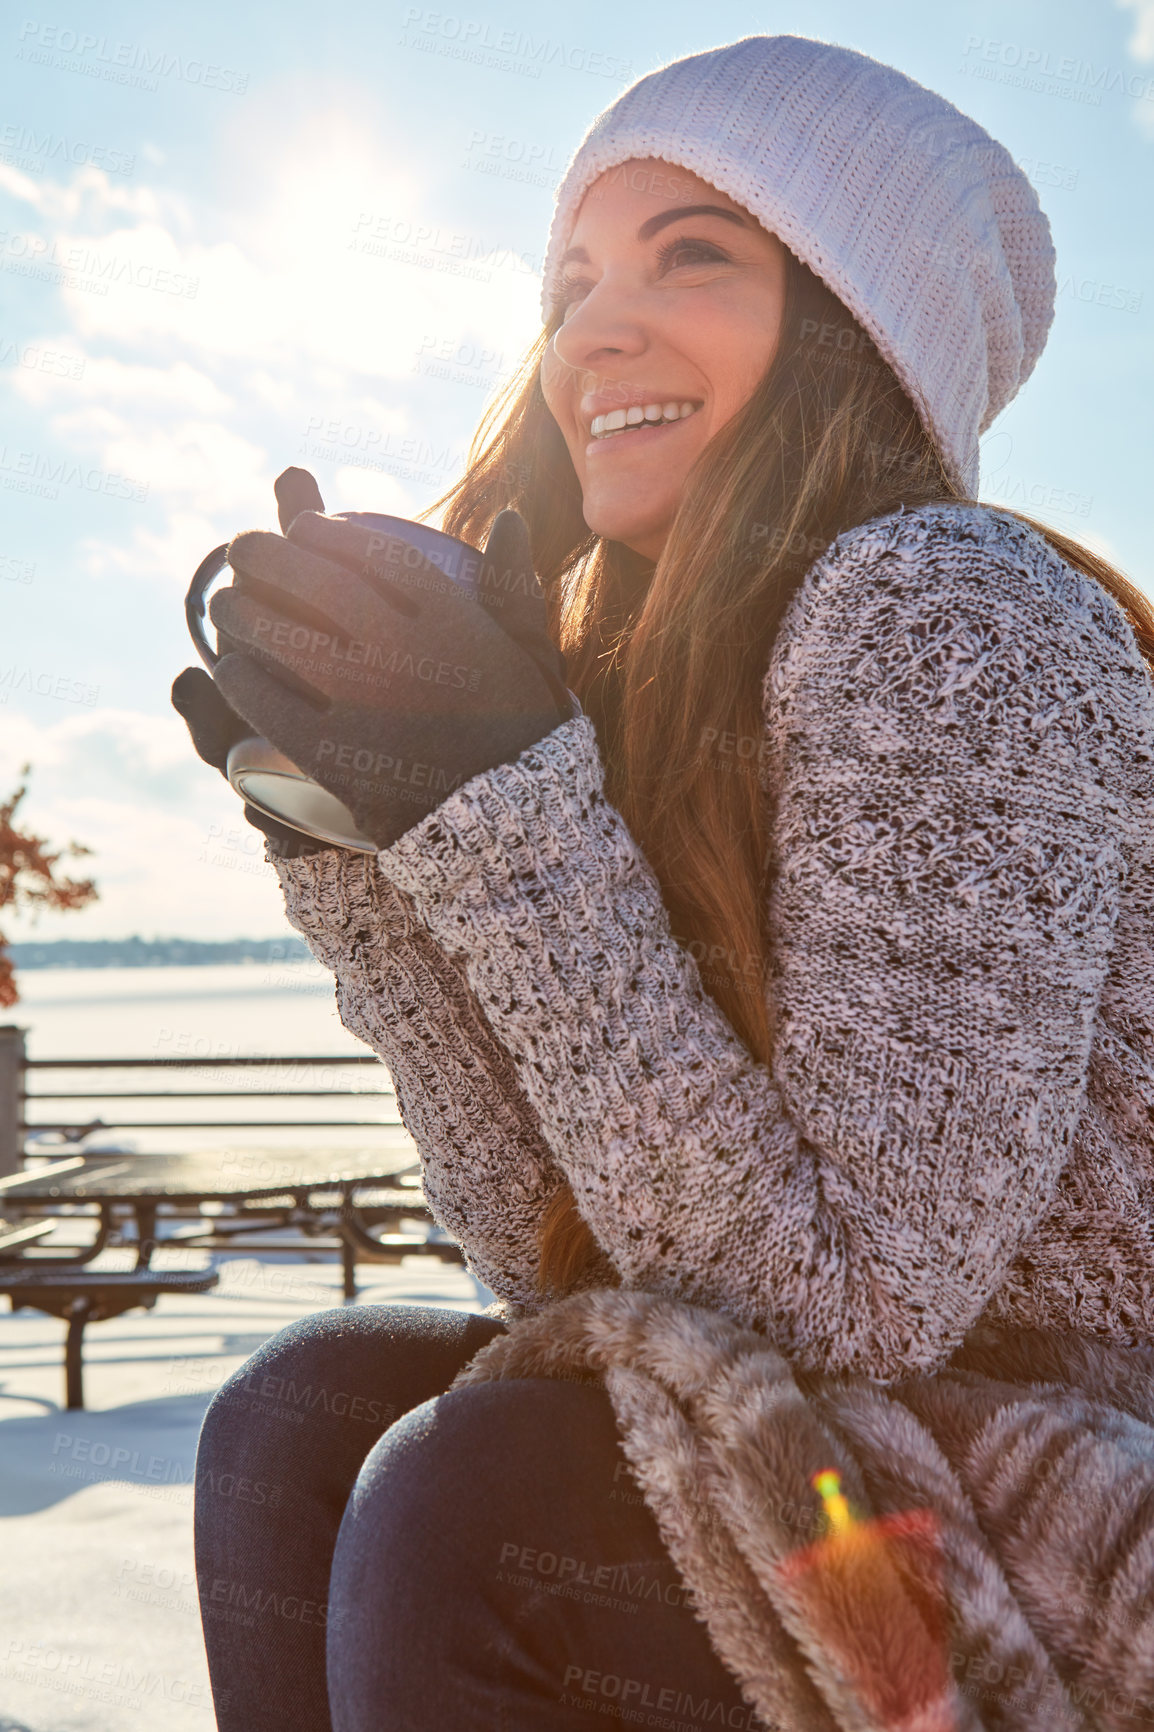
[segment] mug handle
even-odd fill
[[[185,599],[185,615],[190,635],[198,652],[208,671],[212,673],[220,659],[218,654],[209,643],[205,629],[205,620],[207,608],[206,595],[209,587],[227,563],[228,544],[222,544],[205,557],[195,572]]]

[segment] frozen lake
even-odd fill
[[[347,1053],[367,1050],[340,1023],[335,1007],[333,975],[314,961],[304,962],[225,964],[183,967],[21,970],[17,978],[22,1000],[4,1018],[28,1028],[28,1053],[35,1058],[86,1056],[217,1057],[293,1053]]]
[[[341,1026],[335,1005],[333,976],[316,962],[141,968],[23,970],[17,977],[22,1000],[3,1018],[25,1028],[29,1059],[124,1058],[221,1060],[245,1057],[369,1055],[369,1049]],[[67,1119],[81,1124],[97,1117],[133,1120],[192,1117],[258,1121],[290,1118],[368,1121],[388,1128],[386,1141],[411,1146],[399,1124],[392,1092],[378,1101],[277,1098],[285,1088],[354,1089],[368,1093],[391,1088],[385,1067],[322,1067],[314,1073],[258,1067],[230,1071],[225,1063],[184,1071],[30,1071],[29,1092],[32,1097],[47,1090],[176,1089],[211,1095],[214,1088],[241,1090],[240,1100],[173,1101],[166,1107],[142,1101],[102,1102],[90,1097],[29,1107],[29,1122]],[[323,1145],[341,1149],[372,1145],[372,1132],[327,1130],[277,1131],[274,1141],[281,1146]],[[167,1152],[189,1148],[188,1131],[117,1131],[116,1142],[143,1151]],[[196,1132],[199,1147],[267,1145],[269,1133],[255,1130]]]

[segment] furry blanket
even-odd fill
[[[547,1376],[602,1381],[614,1408],[625,1454],[711,1641],[765,1727],[794,1732],[1066,1732],[1154,1727],[1154,1348],[1126,1348],[1083,1335],[975,1330],[944,1369],[891,1384],[794,1371],[764,1338],[710,1311],[634,1290],[581,1291],[518,1321],[473,1357],[453,1386],[504,1377]]]

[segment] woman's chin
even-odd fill
[[[586,501],[582,510],[589,530],[602,539],[616,541],[655,561],[658,557],[667,535],[673,512],[648,513],[643,517],[637,513],[635,501],[631,509],[627,502]]]

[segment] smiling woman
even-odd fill
[[[685,204],[709,184],[683,172],[676,207],[667,205],[671,177],[659,161],[628,161],[597,176],[577,206],[576,235],[588,209],[617,208],[616,256],[634,267],[617,316],[610,285],[629,281],[628,271],[604,268],[608,329],[595,328],[571,367],[558,358],[582,339],[602,282],[583,259],[554,262],[542,336],[478,435],[471,472],[444,500],[446,528],[467,540],[482,535],[498,500],[515,504],[525,515],[572,685],[597,725],[608,791],[657,874],[674,930],[696,958],[723,964],[702,971],[704,984],[756,1055],[771,1062],[770,998],[762,985],[773,953],[763,885],[774,842],[758,771],[767,769],[762,688],[775,630],[808,568],[844,529],[931,501],[967,501],[976,490],[976,438],[960,439],[954,378],[943,419],[915,408],[942,356],[931,344],[920,383],[905,352],[878,330],[892,365],[849,307],[791,250],[734,206],[748,237],[743,285],[747,310],[756,304],[759,257],[765,328],[746,329],[746,372],[723,320],[699,346],[696,307],[725,293],[742,264],[664,263],[652,239],[648,256],[626,209],[637,197],[656,205],[668,238],[705,232]],[[619,440],[586,460],[579,405],[660,396],[658,368],[676,366],[699,379],[697,403],[712,406],[712,423],[690,416],[711,434],[695,451],[639,428],[636,461],[616,468]],[[540,1284],[565,1290],[587,1270],[606,1271],[585,1218],[562,1186],[542,1215]],[[1120,572],[1081,544],[1024,514],[1007,512],[1116,598],[1145,657],[1154,664],[1154,609]],[[772,259],[780,260],[784,290],[771,292]],[[710,207],[729,210],[734,202],[710,188]],[[735,250],[729,227],[711,245]],[[915,236],[909,246],[915,262],[926,252]],[[959,241],[935,255],[956,260]]]
[[[716,433],[743,404],[775,354],[784,311],[786,282],[785,247],[750,215],[697,177],[685,176],[688,203],[654,212],[654,185],[663,172],[659,162],[635,161],[603,174],[584,198],[554,296],[564,322],[554,333],[541,364],[541,390],[568,447],[589,530],[657,560],[693,465]]]
[[[293,1521],[196,1499],[200,1580],[263,1579],[327,1605],[327,1631],[269,1631],[257,1645],[203,1603],[220,1728],[578,1727],[607,1702],[708,1723],[824,1732],[1002,1723],[966,1702],[975,1655],[1038,1686],[1016,1723],[1026,1732],[1083,1721],[1054,1711],[1068,1682],[1149,1696],[1154,1676],[1128,1622],[1147,1601],[1154,1501],[1154,612],[1117,571],[1057,532],[978,502],[978,438],[1032,374],[1054,314],[1054,250],[1035,192],[1002,145],[937,95],[859,53],[799,37],[750,37],[643,77],[595,122],[561,182],[545,257],[540,338],[478,434],[465,477],[426,514],[482,554],[476,594],[390,567],[372,530],[311,511],[300,472],[280,481],[283,536],[241,535],[216,620],[233,640],[211,686],[213,727],[254,726],[352,807],[376,855],[269,838],[290,918],[336,977],[341,1017],[389,1066],[432,1210],[498,1299],[489,1318],[327,1312],[277,1336],[213,1401],[200,1439],[204,1466],[288,1482]],[[290,1440],[244,1410],[241,1381],[257,1370],[383,1395],[399,1416],[374,1439],[322,1422]],[[335,659],[295,660],[271,627],[281,618],[473,667],[458,689],[382,677],[345,700]],[[1096,1488],[1131,1499],[1126,1559],[1113,1560],[1115,1523],[1070,1480],[1039,1506],[1015,1476],[1057,1434],[1087,1442]],[[1051,1583],[1077,1556],[1093,1578],[1089,1613],[1055,1616]],[[381,766],[358,784],[332,775],[339,744]],[[389,791],[418,771],[425,794],[409,811]],[[446,794],[429,773],[468,767]]]

